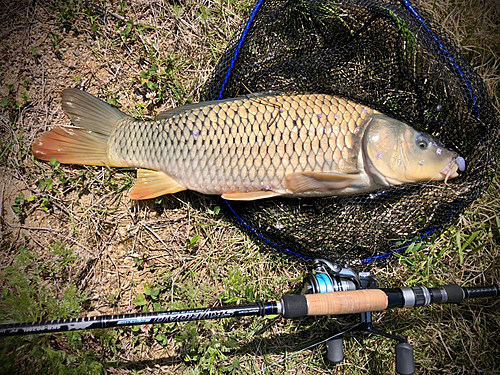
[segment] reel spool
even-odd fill
[[[313,263],[313,271],[308,275],[307,279],[304,283],[303,294],[332,292],[352,290],[373,288],[377,288],[376,276],[372,275],[368,272],[361,272],[357,274],[350,268],[335,264],[328,260],[324,259],[316,259]]]
[[[316,259],[313,263],[313,269],[307,276],[302,291],[303,294],[310,294],[336,292],[365,289],[378,289],[377,277],[369,272],[362,272],[356,273],[353,269],[337,264],[325,259]],[[370,312],[360,313],[360,322],[352,331],[362,331],[399,341],[395,348],[396,360],[396,373],[404,375],[411,375],[415,373],[415,369],[414,354],[412,346],[408,343],[406,338],[392,335],[374,328],[372,322]],[[333,337],[327,341],[327,358],[331,363],[338,364],[342,362],[344,358],[343,347],[343,335],[339,332],[332,332]]]
[[[327,358],[334,364],[340,363],[344,359],[342,336],[348,332],[359,330],[378,335],[398,341],[396,348],[396,370],[399,374],[410,375],[415,373],[413,349],[405,338],[391,335],[372,327],[371,311],[381,311],[390,308],[404,308],[425,307],[432,303],[441,303],[458,304],[469,298],[500,297],[500,286],[496,285],[463,288],[455,284],[444,285],[440,287],[430,288],[419,286],[395,288],[378,288],[376,277],[368,272],[357,273],[351,268],[336,264],[326,259],[315,259],[314,268],[304,281],[303,295],[283,295],[280,301],[258,301],[254,304],[247,304],[224,307],[181,310],[103,316],[87,318],[68,319],[46,322],[0,324],[0,337],[33,334],[61,332],[75,330],[99,329],[148,324],[160,324],[176,322],[251,316],[280,315],[287,319],[302,318],[308,316],[316,316],[352,314],[361,313],[361,322],[343,332],[334,332],[327,341],[328,349]]]

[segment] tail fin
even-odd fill
[[[110,161],[107,151],[107,140],[112,131],[120,122],[130,117],[114,107],[83,91],[75,89],[65,89],[62,94],[62,106],[64,111],[70,118],[74,125],[78,126],[78,129],[70,128],[56,128],[44,134],[36,140],[33,146],[33,153],[37,158],[47,161],[54,157],[61,163],[74,164],[117,166]]]

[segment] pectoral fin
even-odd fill
[[[137,174],[138,179],[129,194],[130,197],[137,200],[154,198],[166,194],[170,194],[181,191],[186,189],[171,177],[164,172],[151,170],[138,169]]]
[[[308,172],[298,172],[296,173],[288,174],[285,178],[285,187],[293,193],[295,194],[313,191],[328,191],[341,190],[352,186],[361,179],[361,175],[351,174],[328,173]]]
[[[222,195],[222,198],[228,200],[237,200],[248,201],[269,198],[274,197],[282,195],[282,193],[275,192],[273,191],[268,190],[264,191],[260,191],[240,192],[236,192],[226,193]]]

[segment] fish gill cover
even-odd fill
[[[446,145],[453,148],[465,159],[466,169],[459,177],[448,182],[436,181],[400,185],[361,195],[312,199],[276,199],[228,203],[239,223],[270,246],[307,261],[317,257],[328,257],[337,261],[367,263],[402,250],[413,241],[439,232],[456,221],[461,213],[489,186],[497,168],[499,123],[482,81],[443,29],[422,9],[408,0],[281,1],[277,0],[259,0],[232,40],[204,89],[203,100],[209,100],[233,97],[247,93],[275,90],[287,93],[319,93],[343,96],[373,108],[436,136]]]

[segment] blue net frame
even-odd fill
[[[482,82],[458,48],[429,15],[408,0],[283,1],[259,0],[253,6],[248,17],[234,37],[204,90],[203,99],[210,100],[269,90],[289,92],[316,92],[343,96],[370,106],[438,136],[459,151],[473,168],[450,186],[451,193],[440,195],[441,184],[410,184],[352,198],[331,197],[307,201],[273,199],[255,203],[225,202],[238,223],[269,247],[308,263],[316,257],[327,257],[340,261],[366,264],[389,258],[396,253],[402,253],[412,244],[438,233],[457,220],[459,216],[489,185],[496,171],[498,152],[494,146],[498,139],[498,120]],[[357,79],[369,70],[378,70],[388,62],[398,66],[386,75],[375,75],[375,85]],[[384,64],[368,58],[367,68],[354,64],[366,51],[368,56],[381,50],[386,58]],[[387,42],[377,40],[376,27],[391,29]],[[342,65],[355,71],[350,78],[338,73]],[[421,220],[408,220],[405,214],[414,218],[420,211],[430,213]],[[399,74],[411,75],[411,63],[416,67],[409,85]],[[335,233],[335,228],[352,234],[347,238]],[[355,225],[370,227],[356,235]],[[304,215],[303,206],[315,206]],[[321,222],[319,232],[314,225],[315,219]],[[345,88],[351,82],[358,83],[350,90]],[[278,207],[287,214],[277,216]],[[340,217],[348,210],[347,219]],[[299,24],[305,32],[297,32]],[[438,203],[429,204],[430,199]]]

